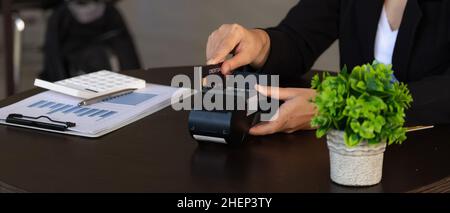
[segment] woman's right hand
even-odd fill
[[[225,24],[211,34],[208,39],[207,48],[206,52],[208,65],[222,63],[222,72],[224,75],[231,74],[232,70],[242,66],[250,64],[253,67],[257,69],[262,67],[265,63],[269,54],[270,44],[270,39],[268,35],[264,30],[256,29],[247,29],[237,24]],[[228,54],[233,54],[233,58],[227,59]]]

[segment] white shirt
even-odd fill
[[[392,59],[396,41],[397,40],[398,30],[392,31],[392,30],[389,23],[386,12],[384,6],[379,20],[377,33],[375,43],[375,48],[374,52],[375,58],[378,62],[386,64],[392,64]]]

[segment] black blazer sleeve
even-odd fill
[[[280,74],[280,84],[288,84],[291,82],[299,81],[304,73],[310,70],[317,58],[338,38],[339,26],[339,1],[335,0],[331,1],[302,0],[296,6],[292,8],[286,17],[277,27],[266,29],[271,41],[271,47],[268,59],[261,72],[269,74]]]
[[[407,119],[409,123],[421,125],[430,124],[432,125],[450,123],[450,67],[448,67],[445,73],[428,77],[421,80],[407,83],[414,100],[411,108],[407,112]]]

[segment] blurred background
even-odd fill
[[[63,0],[51,0],[44,4],[38,4],[39,0],[10,0],[13,9],[11,14],[13,26],[19,27],[19,36],[13,32],[19,42],[10,46],[20,53],[16,60],[17,80],[15,93],[33,88],[33,80],[39,76],[53,80],[57,80],[65,75],[73,75],[78,74],[72,70],[81,66],[91,66],[85,70],[101,67],[103,62],[108,64],[110,69],[122,69],[193,65],[205,63],[205,51],[207,39],[210,33],[224,23],[238,23],[250,28],[255,27],[269,27],[278,24],[293,5],[297,4],[300,0],[165,0],[129,0],[107,1],[112,6],[106,8],[90,6],[81,8],[61,6],[68,3]],[[5,59],[6,50],[4,24],[5,13],[2,9],[0,24],[0,99],[6,98],[7,94],[6,88]],[[315,63],[314,69],[333,71],[337,71],[339,67],[339,57],[336,43]],[[75,0],[78,4],[86,6],[90,0]],[[107,46],[95,46],[101,41],[109,41]],[[102,15],[108,18],[101,22],[95,21]],[[93,20],[96,24],[80,25],[83,21],[87,23]],[[53,73],[53,69],[62,69],[59,75]],[[117,26],[124,31],[110,30]],[[91,20],[82,20],[89,16]],[[74,23],[73,18],[79,22]],[[115,14],[115,8],[119,13]],[[102,1],[92,1],[98,3]]]

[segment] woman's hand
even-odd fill
[[[222,26],[211,34],[208,39],[206,55],[208,65],[217,64],[223,62],[222,69],[223,75],[231,74],[231,71],[239,67],[244,66],[249,64],[255,68],[261,68],[265,63],[269,53],[270,43],[270,39],[268,35],[265,31],[257,29],[247,29],[237,24],[227,24]],[[228,54],[234,54],[233,58],[227,59]]]
[[[274,120],[260,123],[250,129],[250,134],[255,135],[267,135],[279,132],[290,133],[300,130],[309,130],[313,129],[310,125],[311,119],[316,115],[316,108],[314,104],[309,101],[316,97],[316,91],[312,89],[296,88],[279,88],[277,94],[271,94],[272,90],[270,87],[258,86],[255,89],[263,95],[285,101],[280,107],[276,115]]]

